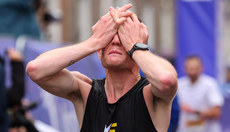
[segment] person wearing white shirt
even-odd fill
[[[203,68],[201,60],[198,56],[188,56],[185,61],[185,71],[188,76],[181,77],[178,81],[178,94],[181,111],[179,123],[178,132],[221,132],[221,129],[218,120],[220,116],[221,112],[221,107],[224,102],[224,100],[221,94],[216,80],[210,76],[206,75],[203,72],[202,74]]]

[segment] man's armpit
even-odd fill
[[[68,94],[67,96],[72,100],[81,100],[82,101],[83,100],[80,90],[75,90],[77,91],[74,91]]]

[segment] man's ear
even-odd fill
[[[101,61],[102,53],[102,49],[99,49],[98,52],[98,56]]]

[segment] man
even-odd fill
[[[185,61],[185,69],[187,76],[185,77],[180,78],[178,82],[178,94],[181,111],[179,126],[179,132],[220,132],[220,128],[218,124],[218,118],[220,117],[221,111],[221,107],[223,104],[223,98],[220,93],[216,80],[208,75],[202,74],[203,68],[202,63],[199,57],[197,56],[188,56]]]
[[[142,23],[140,23],[136,15],[131,12],[127,11],[133,5],[129,4],[117,9],[110,8],[110,12],[101,18],[93,27],[93,35],[86,41],[67,47],[51,50],[41,55],[34,60],[28,63],[26,71],[30,78],[50,93],[70,100],[74,104],[80,127],[82,132],[103,132],[113,131],[126,132],[137,131],[135,132],[153,131],[166,132],[170,121],[171,104],[177,90],[177,73],[171,64],[167,61],[151,53],[147,48],[146,44],[148,37],[147,27]],[[106,70],[106,78],[101,80],[93,80],[78,72],[71,72],[64,68],[97,51],[102,64]],[[147,79],[140,77],[138,70],[140,66]],[[132,47],[138,48],[135,51]],[[139,47],[137,43],[141,43]]]

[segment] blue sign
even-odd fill
[[[178,73],[179,77],[184,76],[184,61],[187,55],[196,55],[200,56],[203,62],[205,73],[214,77],[216,77],[217,73],[216,43],[217,13],[216,15],[217,2],[213,0],[177,0],[176,6],[177,18],[176,27],[177,31],[177,47],[176,66]]]

